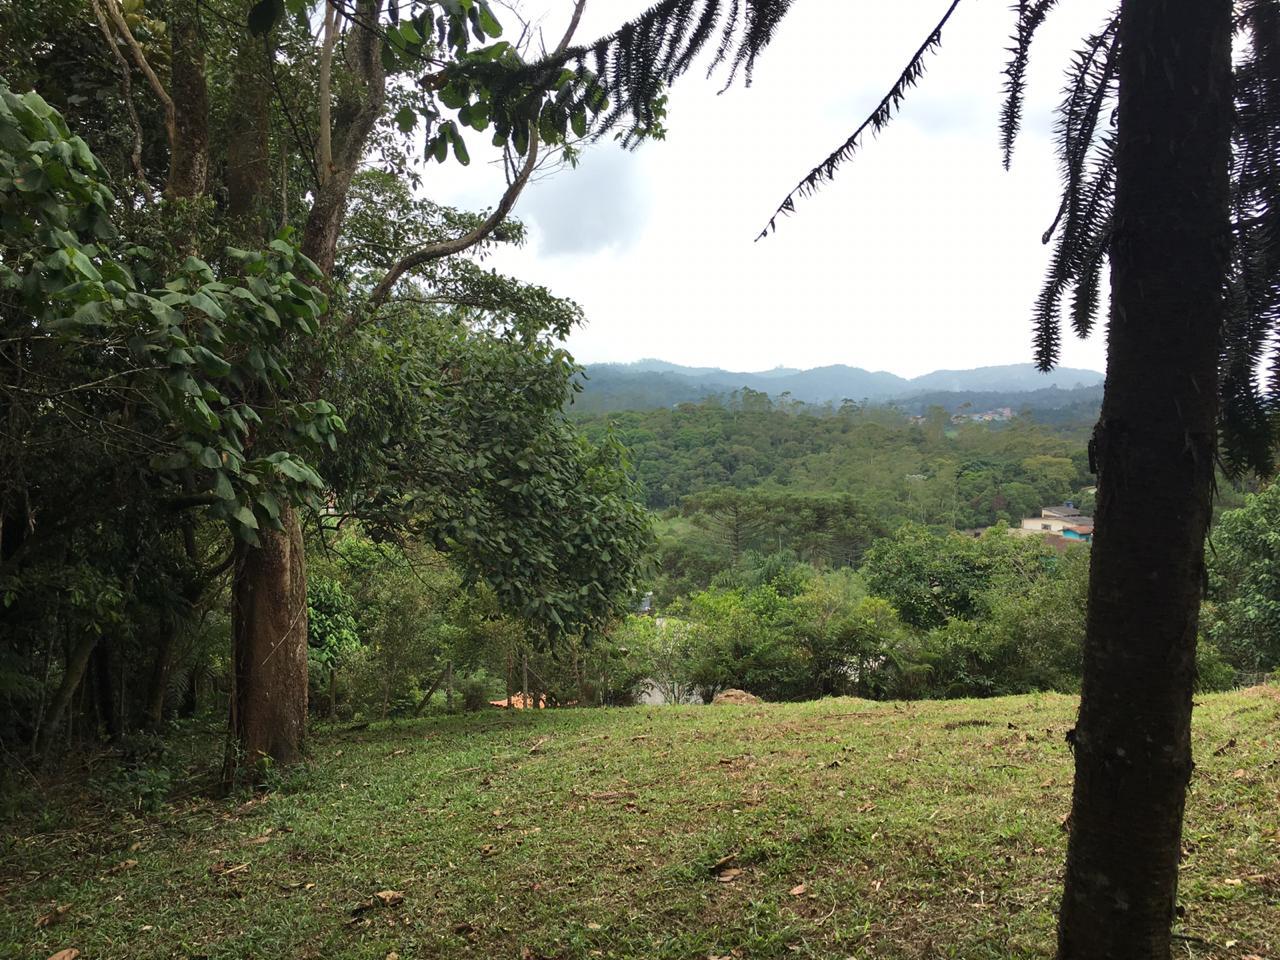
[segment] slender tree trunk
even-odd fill
[[[1097,529],[1093,547],[1082,697],[1074,741],[1076,774],[1059,942],[1059,960],[1169,960],[1185,795],[1192,768],[1190,728],[1205,533],[1210,517],[1216,430],[1217,365],[1228,247],[1228,176],[1231,115],[1231,0],[1125,0],[1121,15],[1120,105],[1118,114],[1116,231],[1111,252],[1112,295],[1107,384],[1093,448],[1098,476]]]
[[[430,701],[449,672],[449,667],[447,667],[439,674],[426,693],[420,700],[414,711],[414,716],[420,716],[425,708],[429,705]]]
[[[237,760],[253,767],[265,756],[277,765],[288,765],[301,759],[307,708],[307,653],[306,585],[302,533],[294,509],[286,506],[281,512],[282,530],[260,530],[261,547],[241,549],[236,566],[233,593],[234,668],[231,714],[232,746],[238,746],[240,757],[229,754],[224,780],[231,781],[236,777]]]
[[[175,624],[159,639],[148,685],[147,700],[143,722],[146,729],[157,730],[162,726],[164,715],[164,708],[173,653],[177,643],[177,632],[178,628]]]
[[[96,635],[86,633],[68,653],[66,666],[60,686],[50,705],[45,721],[38,734],[33,751],[37,758],[43,758],[47,752],[51,739],[55,735],[68,708],[86,673],[98,640]]]

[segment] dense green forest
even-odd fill
[[[619,632],[628,651],[659,651],[649,673],[661,675],[663,696],[681,698],[737,686],[769,698],[800,699],[834,693],[876,697],[943,697],[1079,689],[1090,549],[1055,538],[1013,535],[1023,519],[1038,517],[1042,508],[1071,502],[1087,517],[1095,498],[1087,451],[1091,417],[1047,424],[1027,415],[1000,422],[977,422],[936,407],[914,417],[897,408],[854,404],[813,406],[748,390],[695,404],[578,418],[588,437],[615,437],[627,447],[658,531],[651,601],[663,625],[635,617]],[[1280,498],[1274,487],[1253,497],[1258,484],[1220,479],[1214,585],[1203,618],[1199,682],[1210,689],[1280,666],[1275,646],[1245,625],[1267,615],[1262,519]],[[1241,590],[1237,570],[1244,556],[1253,587]]]

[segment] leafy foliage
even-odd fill
[[[1214,533],[1210,569],[1210,601],[1206,609],[1206,632],[1228,660],[1240,669],[1254,673],[1271,671],[1280,666],[1280,483],[1273,483],[1263,491],[1248,497],[1244,506],[1223,514]]]

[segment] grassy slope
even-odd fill
[[[1050,957],[1072,767],[1064,736],[1074,712],[1071,697],[1041,696],[970,702],[887,704],[842,700],[783,706],[591,710],[449,718],[315,738],[315,765],[302,787],[242,804],[194,802],[154,819],[36,833],[20,824],[0,851],[0,954],[41,957],[75,946],[86,960],[113,957],[421,958],[733,957]],[[1190,957],[1280,956],[1280,691],[1258,690],[1203,698],[1196,720],[1198,765],[1188,815],[1180,945]],[[404,892],[403,903],[353,914],[352,909],[385,888]],[[71,908],[58,923],[37,932],[36,920],[55,901]],[[717,881],[712,865],[731,853],[741,874]]]

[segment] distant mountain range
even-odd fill
[[[1031,364],[993,366],[967,370],[941,370],[908,380],[891,373],[838,365],[802,370],[781,367],[762,372],[733,372],[718,368],[688,367],[653,359],[624,364],[597,364],[588,366],[583,378],[584,390],[574,404],[579,412],[658,408],[723,395],[746,388],[778,397],[785,393],[808,404],[841,403],[844,399],[915,406],[911,399],[928,395],[930,400],[951,407],[949,395],[980,393],[1015,404],[1012,395],[1036,393],[1041,400],[1058,398],[1064,404],[1076,401],[1075,390],[1098,392],[1104,378],[1100,372],[1082,369],[1062,368],[1043,374]]]

